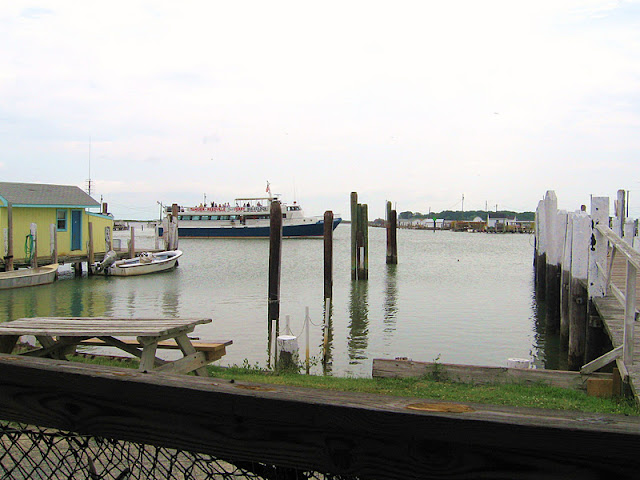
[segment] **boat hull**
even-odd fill
[[[147,263],[142,263],[139,256],[135,259],[125,260],[117,262],[106,269],[104,273],[109,276],[135,276],[161,272],[171,270],[177,266],[178,258],[182,255],[182,251],[176,250],[177,251],[163,252],[153,255],[154,261]]]
[[[56,279],[58,267],[58,264],[53,264],[31,269],[23,269],[6,272],[0,272],[0,290],[41,285],[52,283]]]
[[[200,225],[196,226],[178,226],[178,234],[180,238],[267,238],[270,234],[270,228],[268,225],[264,226],[204,226]],[[322,222],[293,225],[283,225],[283,237],[322,237],[324,234],[324,222]],[[334,230],[342,219],[334,219],[333,226]],[[161,228],[158,235],[162,236],[163,232]]]

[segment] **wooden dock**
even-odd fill
[[[640,270],[640,240],[637,235],[638,221],[626,218],[626,192],[619,190],[614,205],[614,217],[609,216],[609,198],[592,196],[590,214],[585,205],[575,212],[558,210],[555,192],[548,191],[536,210],[536,251],[534,260],[536,280],[536,296],[546,310],[546,329],[548,334],[559,332],[562,347],[567,348],[569,369],[589,374],[615,363],[625,393],[631,393],[640,405],[640,328],[637,323],[640,292],[638,274]]]
[[[613,293],[608,293],[606,296],[593,298],[593,303],[602,321],[604,330],[610,338],[614,349],[622,347],[624,343],[625,308],[616,297]],[[629,376],[631,389],[636,397],[640,397],[640,323],[636,321],[634,325],[634,341],[632,365],[626,367]],[[614,258],[611,270],[611,282],[626,295],[626,262],[620,257]],[[636,281],[636,312],[640,307],[640,281]],[[636,278],[640,280],[640,275],[636,273]]]

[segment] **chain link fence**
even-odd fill
[[[252,462],[229,462],[209,455],[85,435],[28,425],[0,421],[0,479],[31,480],[35,479],[96,480],[173,479],[179,480],[222,479],[247,479],[292,480],[302,479],[351,480],[357,478],[325,474]]]

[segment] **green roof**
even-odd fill
[[[66,206],[73,207],[99,207],[100,203],[95,200],[77,186],[24,183],[0,182],[0,203],[5,205],[9,202],[16,206],[39,206],[62,207]]]

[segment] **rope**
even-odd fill
[[[27,234],[25,240],[25,247],[24,245],[25,253],[25,258],[27,262],[27,263],[31,263],[32,260],[35,252],[34,251],[34,239],[32,234]]]

